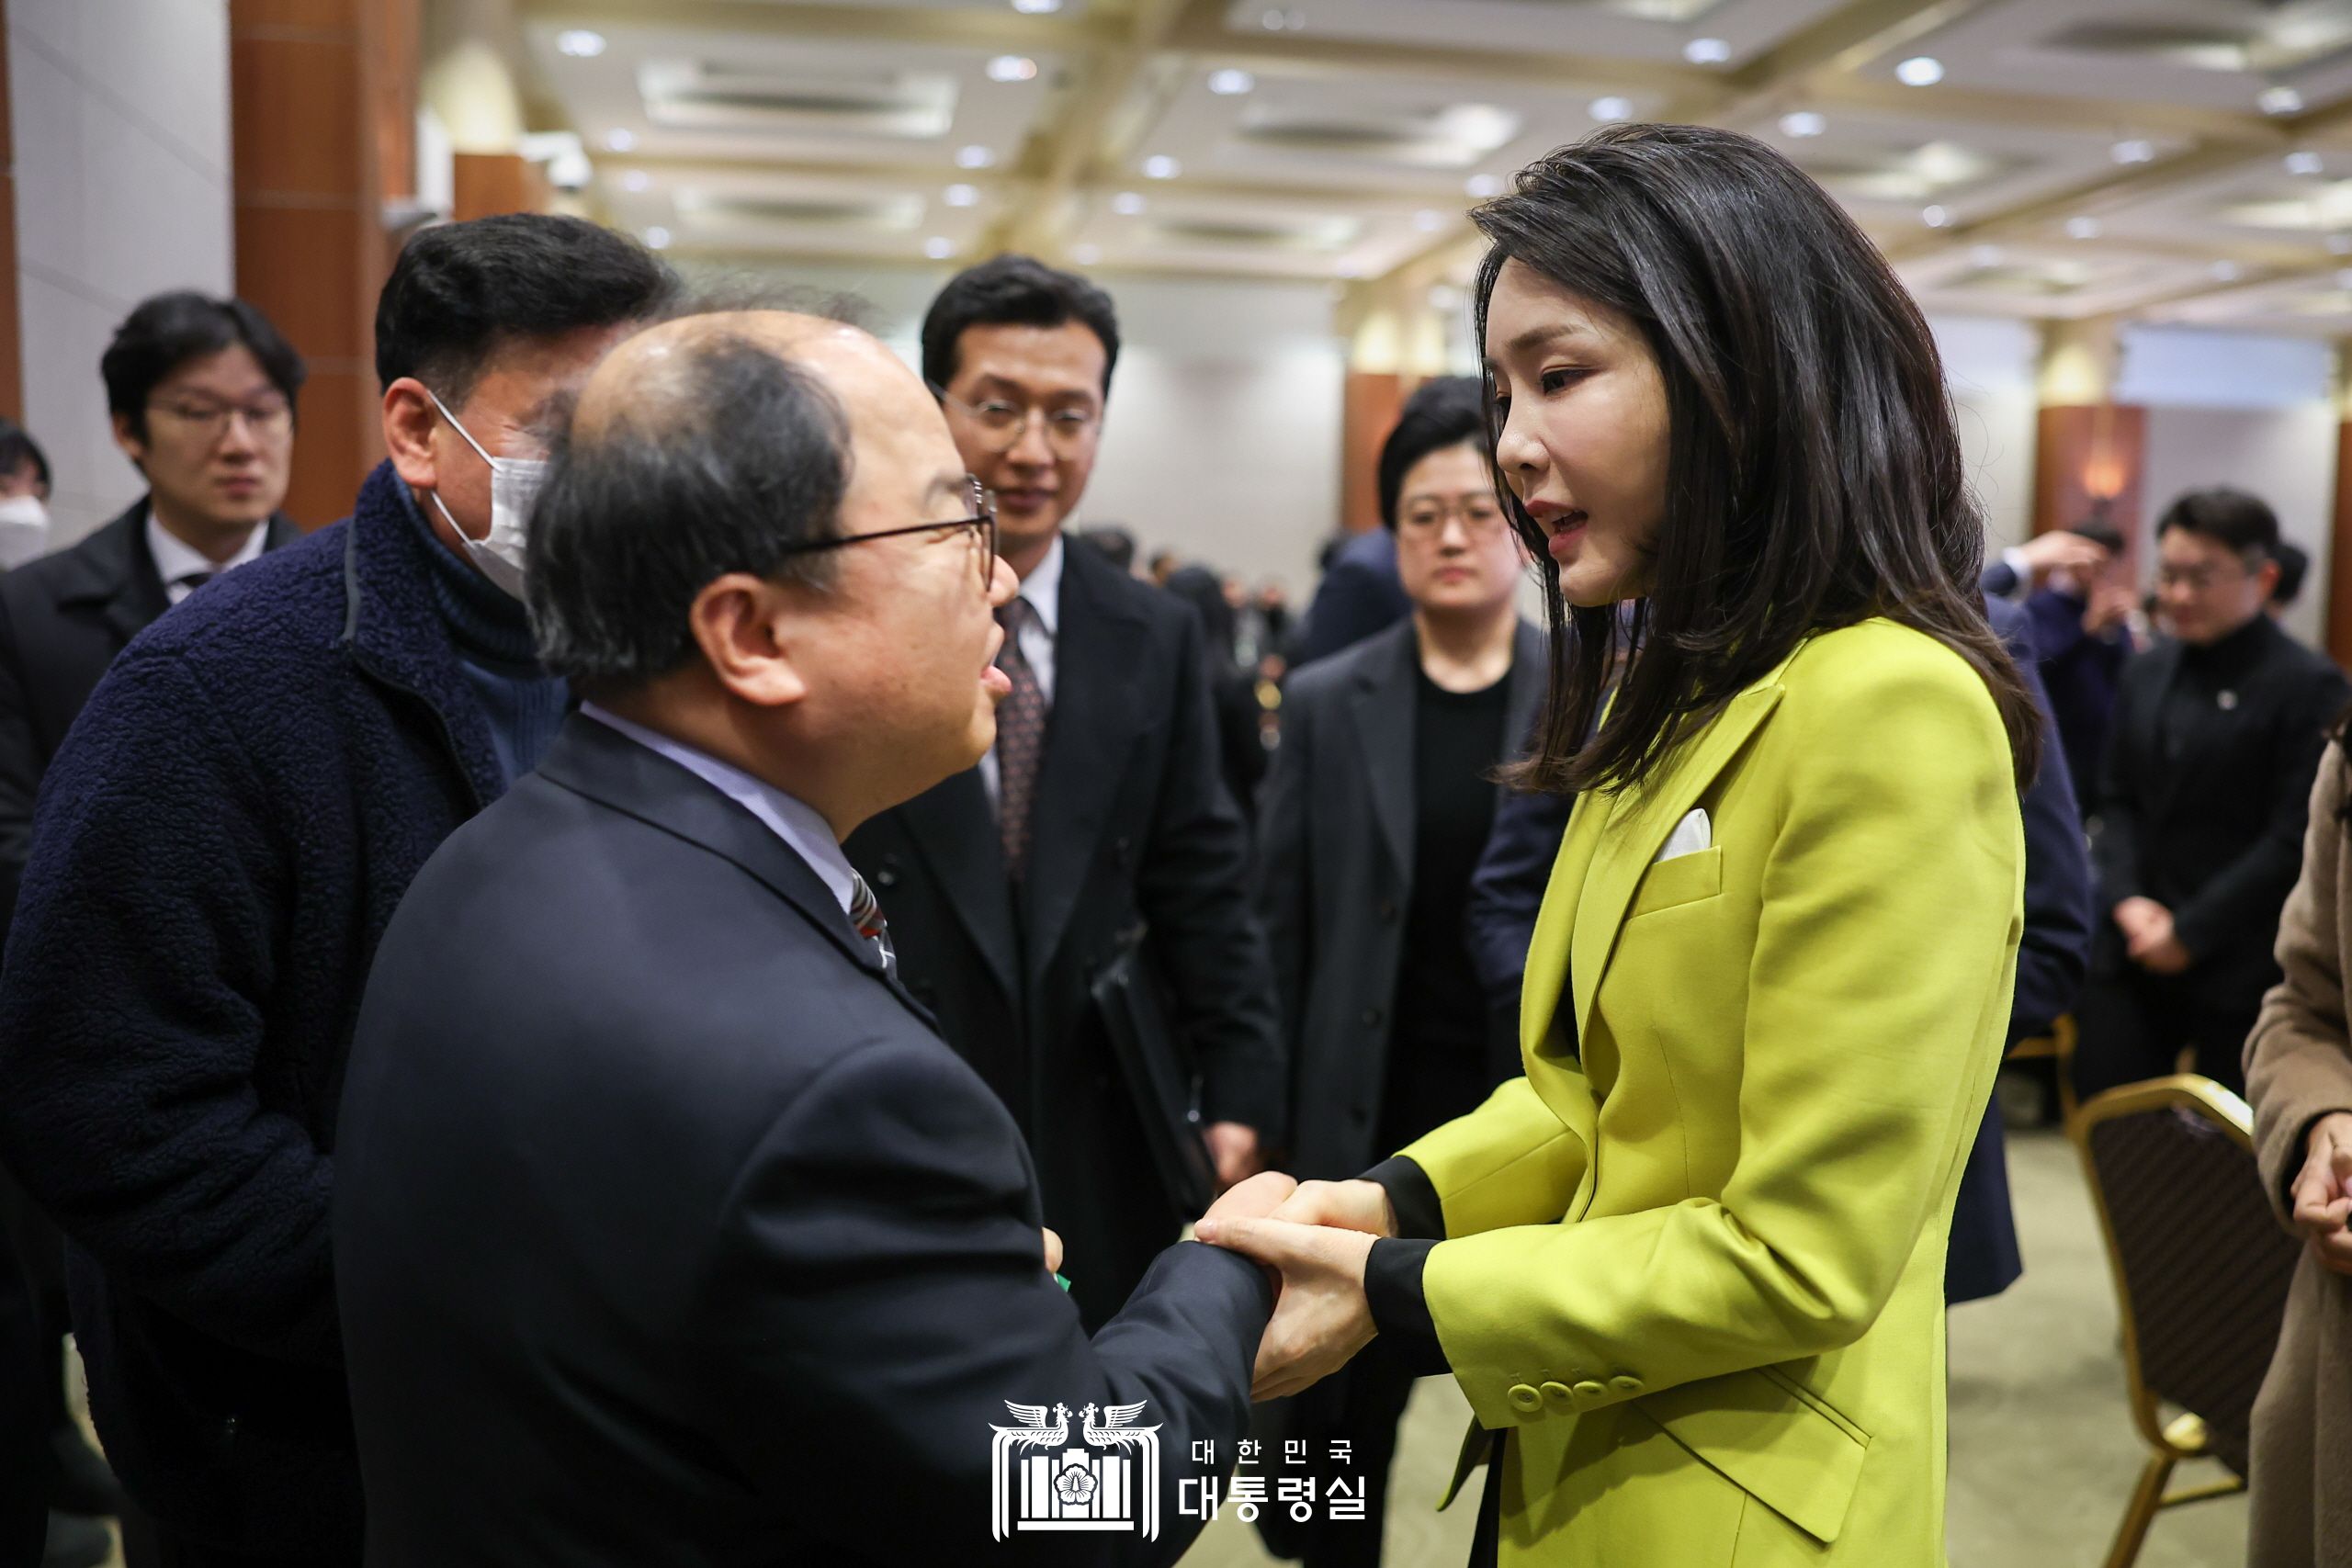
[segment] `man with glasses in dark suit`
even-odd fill
[[[1036,1151],[1047,1221],[1067,1239],[1074,1294],[1091,1327],[1114,1312],[1185,1217],[1191,1198],[1152,1158],[1150,1140],[1193,1137],[1138,1080],[1148,1064],[1199,1079],[1199,1123],[1218,1186],[1255,1172],[1282,1132],[1284,1072],[1267,947],[1250,906],[1246,830],[1222,778],[1202,628],[1190,609],[1069,543],[1063,531],[1091,474],[1120,338],[1111,299],[1084,279],[1008,255],[963,272],[934,300],[922,329],[922,367],[966,464],[989,490],[998,516],[998,549],[1020,584],[997,615],[1006,632],[999,661],[1010,682],[994,746],[979,763],[864,826],[846,847],[891,910],[907,985],[939,1014],[948,1040],[998,1093]],[[1170,1028],[1129,1040],[1137,1055],[1121,1055],[1097,987],[1124,961],[1150,987],[1164,974]]]

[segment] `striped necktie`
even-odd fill
[[[878,899],[863,875],[854,871],[849,916],[859,935],[873,943],[888,973],[896,977],[895,952]]]

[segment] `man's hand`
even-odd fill
[[[1050,1274],[1059,1274],[1064,1256],[1064,1243],[1057,1234],[1050,1228],[1045,1228],[1041,1231],[1046,1270]]]
[[[1263,1402],[1298,1393],[1335,1372],[1377,1335],[1363,1289],[1365,1266],[1375,1237],[1366,1233],[1271,1219],[1205,1218],[1197,1229],[1201,1239],[1242,1253],[1278,1273],[1281,1280],[1275,1312],[1262,1337],[1256,1359],[1251,1398]]]
[[[2133,961],[2154,975],[2177,975],[2191,965],[2193,956],[2177,938],[2173,915],[2167,908],[2149,898],[2126,899],[2117,907],[2116,919],[2126,933],[2128,954]],[[2132,923],[2126,924],[2126,910],[2132,910]]]
[[[2347,1219],[2352,1219],[2352,1111],[2325,1114],[2314,1122],[2308,1136],[2306,1163],[2290,1186],[2293,1221],[2324,1267],[2341,1275],[2352,1276],[2352,1230],[2347,1230]]]
[[[2170,910],[2154,899],[2137,896],[2120,900],[2111,910],[2111,918],[2131,946],[2136,950],[2144,933],[2160,921],[2167,936],[2171,920]]]
[[[1379,1237],[1395,1237],[1397,1221],[1387,1191],[1375,1181],[1359,1179],[1338,1182],[1310,1181],[1299,1185],[1293,1196],[1272,1214],[1276,1220],[1357,1231]]]
[[[1293,1178],[1279,1172],[1264,1172],[1243,1180],[1226,1190],[1214,1203],[1199,1224],[1228,1219],[1259,1219],[1277,1212],[1300,1186]]]
[[[2018,547],[2037,585],[2053,572],[2063,570],[2087,576],[2098,571],[2109,558],[2105,547],[2074,533],[2060,531],[2037,536]]]
[[[1230,1121],[1208,1124],[1202,1132],[1215,1167],[1220,1193],[1264,1168],[1256,1130],[1249,1125]]]
[[[2133,588],[2127,584],[2103,584],[2093,590],[2080,623],[2085,633],[2092,637],[2100,637],[2112,628],[2125,624],[2138,603]]]

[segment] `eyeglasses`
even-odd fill
[[[264,440],[280,438],[290,430],[293,410],[287,400],[273,398],[243,404],[222,404],[207,401],[172,400],[148,403],[148,412],[165,415],[208,444],[217,443],[227,432],[232,420],[242,416],[250,433]]]
[[[978,428],[992,453],[1010,452],[1024,436],[1033,419],[1043,419],[1048,446],[1060,457],[1075,457],[1084,451],[1098,433],[1102,418],[1096,411],[1081,408],[1045,409],[993,399],[969,403],[936,384],[930,384],[934,394]]]
[[[1417,504],[1398,516],[1398,532],[1421,536],[1434,537],[1442,535],[1447,521],[1459,517],[1466,536],[1474,541],[1490,538],[1505,530],[1508,520],[1498,502],[1491,494],[1464,497],[1452,504]]]
[[[974,514],[955,520],[917,524],[907,526],[824,539],[800,542],[786,546],[783,553],[789,555],[808,554],[875,540],[953,530],[974,530],[978,547],[978,573],[984,594],[992,586],[996,556],[996,515],[981,485],[975,479],[969,491]]]

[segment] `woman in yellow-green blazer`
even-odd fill
[[[1313,1382],[1373,1337],[1394,1336],[1455,1377],[1476,1415],[1463,1468],[1490,1460],[1478,1550],[1486,1560],[1583,1568],[1940,1568],[1944,1561],[1944,1253],[1954,1193],[2001,1055],[2022,918],[2018,780],[2034,766],[2035,711],[1973,592],[1982,541],[1928,330],[1868,242],[1805,175],[1755,141],[1698,127],[1616,127],[1541,161],[1474,217],[1495,243],[1478,281],[1498,469],[1564,606],[1553,618],[1554,692],[1523,784],[1579,792],[1525,968],[1521,1077],[1354,1182],[1309,1183],[1271,1218],[1204,1225],[1204,1235],[1282,1269],[1284,1292],[1259,1359],[1261,1398]],[[1600,671],[1621,637],[1629,661],[1603,717]]]

